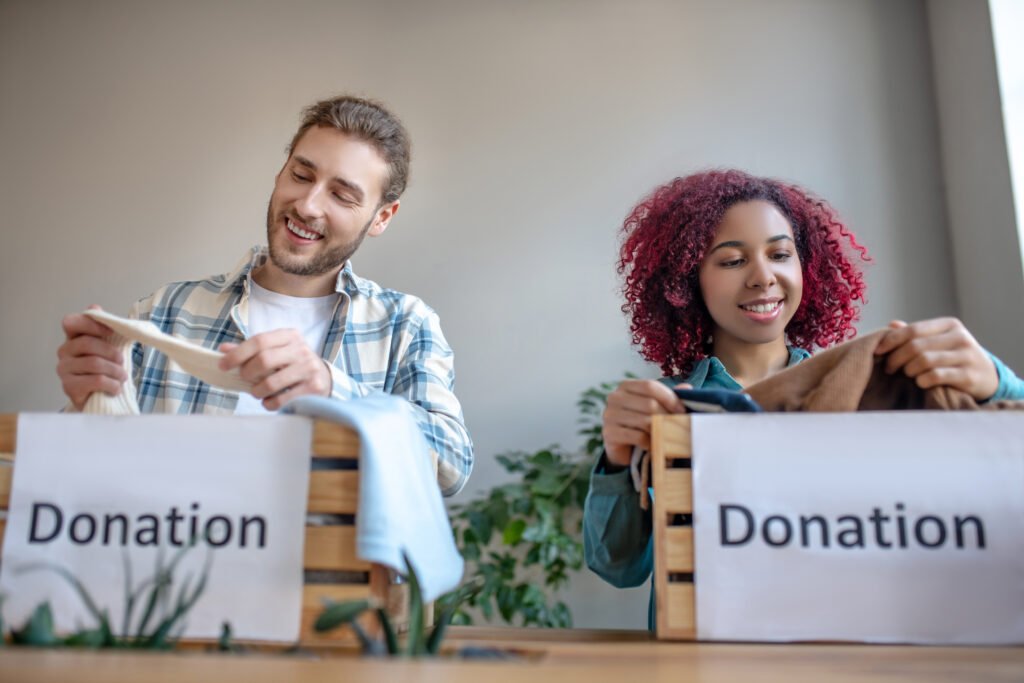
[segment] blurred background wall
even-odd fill
[[[899,319],[960,314],[989,348],[1023,369],[1024,284],[989,9],[984,0],[634,0],[458,0],[349,2],[338,0],[103,1],[0,0],[0,315],[0,411],[52,410],[64,403],[54,369],[62,316],[94,302],[123,315],[130,303],[167,281],[224,272],[264,237],[266,201],[304,104],[345,91],[383,99],[405,120],[415,142],[411,185],[387,234],[366,242],[353,261],[358,272],[392,288],[417,293],[438,311],[457,358],[457,388],[477,450],[477,470],[462,499],[501,480],[496,452],[578,443],[575,398],[586,387],[633,372],[657,377],[631,347],[615,274],[617,232],[628,209],[658,182],[702,168],[732,166],[797,182],[831,201],[874,255],[861,331]],[[571,600],[578,626],[643,627],[648,589],[614,590],[586,573],[572,579]]]

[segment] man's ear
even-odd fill
[[[374,237],[378,236],[386,230],[390,221],[397,212],[400,205],[400,200],[395,200],[380,207],[377,211],[372,224],[368,232],[369,236]]]

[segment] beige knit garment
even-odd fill
[[[237,392],[250,391],[253,384],[241,378],[237,369],[226,372],[219,369],[218,364],[224,353],[204,348],[165,333],[150,322],[123,318],[104,311],[91,309],[84,312],[89,317],[112,329],[114,334],[107,340],[121,350],[124,369],[131,376],[131,351],[133,342],[139,342],[163,352],[184,371],[206,383],[224,389]],[[89,396],[83,408],[83,413],[111,415],[128,415],[139,414],[136,390],[131,380],[125,382],[119,395],[111,396],[103,392],[95,392]]]

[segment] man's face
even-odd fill
[[[312,127],[302,135],[277,177],[268,208],[267,233],[271,265],[291,275],[316,277],[335,272],[351,257],[367,234],[375,236],[383,232],[398,205],[397,201],[379,206],[388,171],[386,162],[371,145],[332,128]]]

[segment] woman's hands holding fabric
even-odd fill
[[[625,380],[608,396],[602,422],[602,434],[608,460],[613,464],[622,467],[629,466],[633,447],[639,447],[648,451],[651,447],[650,435],[652,416],[659,414],[674,414],[687,412],[682,401],[676,397],[672,389],[659,381],[649,380]],[[684,384],[679,388],[691,388]]]
[[[891,330],[884,336],[875,351],[877,355],[889,354],[885,361],[885,370],[890,374],[901,371],[911,378],[923,389],[939,386],[947,386],[966,392],[980,402],[994,396],[999,384],[998,373],[990,357],[960,321],[955,318],[936,318],[910,324],[897,320],[890,323]]]

